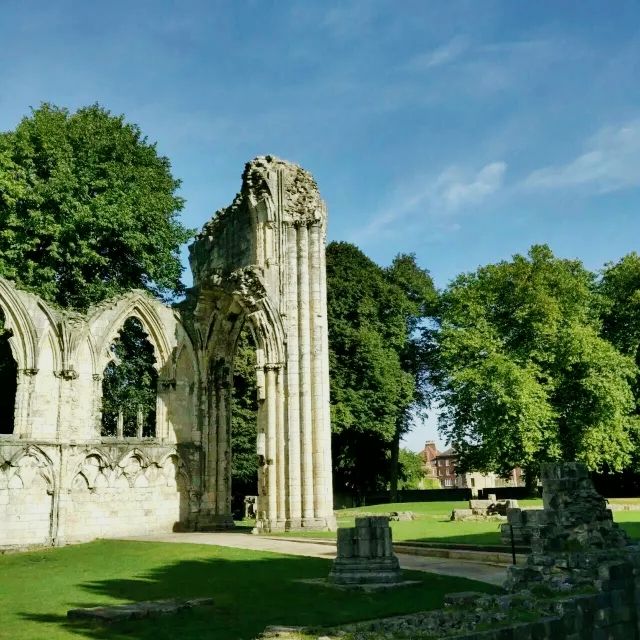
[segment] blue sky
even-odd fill
[[[238,189],[244,161],[266,152],[297,162],[313,173],[330,210],[329,239],[353,241],[377,262],[387,265],[397,252],[414,252],[441,288],[457,273],[525,251],[533,243],[547,242],[558,255],[581,258],[592,270],[639,247],[640,225],[640,4],[636,1],[494,1],[358,0],[331,2],[163,0],[143,1],[0,0],[0,130],[12,129],[31,106],[47,101],[73,109],[96,102],[136,123],[171,161],[175,175],[183,180],[184,223],[199,228],[216,209],[228,204]],[[415,449],[435,434],[432,421],[409,436],[408,445]]]

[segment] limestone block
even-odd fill
[[[329,581],[339,584],[351,585],[392,583],[400,581],[400,570],[397,558],[393,553],[391,530],[386,516],[356,517],[356,526],[352,528],[339,528],[337,541],[338,551],[329,576]]]

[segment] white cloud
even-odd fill
[[[452,62],[460,57],[469,47],[468,39],[462,36],[456,36],[447,43],[432,50],[419,55],[412,59],[409,64],[409,67],[415,70],[423,70],[438,67]]]
[[[621,126],[604,128],[590,138],[585,146],[584,152],[566,164],[546,167],[534,171],[524,180],[523,185],[526,189],[542,190],[579,188],[592,193],[603,193],[640,186],[640,120],[636,120]]]
[[[506,162],[494,162],[484,166],[473,177],[466,177],[455,170],[449,170],[441,175],[438,180],[438,186],[439,198],[447,211],[454,211],[462,208],[476,205],[501,188],[506,170]]]
[[[460,224],[450,219],[453,215],[478,206],[502,187],[507,167],[506,163],[499,161],[487,164],[474,172],[455,167],[450,167],[441,172],[435,179],[423,178],[421,188],[416,188],[415,183],[400,190],[391,206],[386,207],[373,217],[370,223],[358,234],[358,238],[370,237],[390,227],[401,220],[418,216],[437,222],[441,231],[454,232],[461,228]]]

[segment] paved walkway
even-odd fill
[[[148,536],[137,536],[125,538],[132,540],[178,543],[193,543],[274,552],[285,554],[333,559],[336,555],[336,546],[327,542],[301,541],[301,539],[273,538],[245,533],[227,532],[195,532],[193,533],[173,533]],[[506,568],[498,566],[469,561],[401,554],[397,554],[402,568],[471,579],[501,586],[506,578]]]

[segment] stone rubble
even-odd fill
[[[136,619],[172,614],[196,607],[213,605],[213,598],[205,597],[186,599],[167,599],[137,602],[128,604],[109,606],[101,606],[89,608],[75,608],[67,611],[67,617],[71,620],[89,620],[107,624]]]

